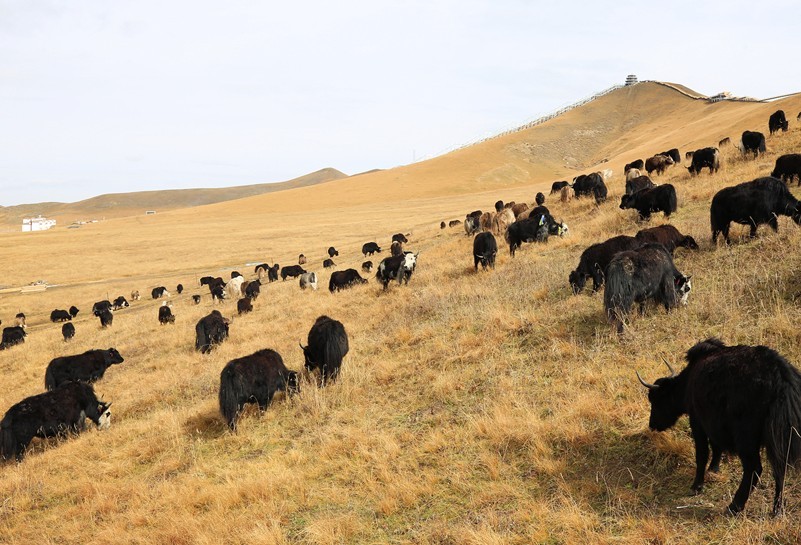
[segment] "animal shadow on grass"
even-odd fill
[[[615,510],[621,506],[629,514],[639,509],[650,511],[661,508],[666,516],[677,519],[705,520],[722,515],[725,502],[717,493],[712,491],[713,483],[720,479],[708,473],[707,486],[700,495],[693,495],[690,490],[694,467],[693,462],[673,452],[667,447],[660,447],[659,435],[645,430],[626,435],[622,435],[605,430],[598,430],[576,444],[563,445],[573,462],[568,465],[562,475],[573,496],[582,498],[599,511]],[[647,427],[647,415],[644,415],[643,427]],[[732,463],[724,458],[722,464]]]
[[[183,426],[186,433],[192,435],[199,435],[205,438],[219,438],[230,432],[224,420],[216,408],[202,411],[186,419]]]

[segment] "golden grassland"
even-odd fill
[[[786,518],[771,519],[772,482],[754,492],[741,518],[721,516],[740,478],[740,462],[729,456],[698,497],[688,494],[695,465],[686,418],[665,434],[647,431],[649,405],[633,371],[652,379],[665,374],[662,356],[679,365],[688,347],[712,334],[729,343],[765,343],[801,366],[799,227],[782,217],[778,235],[763,226],[757,239],[714,248],[710,243],[708,204],[717,189],[770,173],[777,155],[801,149],[801,130],[791,122],[791,131],[768,139],[769,154],[745,161],[729,148],[719,174],[692,177],[676,166],[657,181],[676,185],[680,208],[669,222],[699,240],[700,251],[676,250],[677,267],[694,278],[689,306],[667,314],[659,308],[633,319],[628,332],[619,338],[605,322],[600,294],[572,296],[566,280],[585,246],[617,234],[638,231],[635,213],[617,208],[624,183],[619,175],[610,184],[610,201],[599,207],[587,200],[545,203],[570,225],[571,236],[525,247],[512,259],[503,243],[495,271],[472,271],[472,242],[460,228],[439,230],[439,223],[501,199],[531,202],[545,182],[478,193],[354,204],[344,209],[258,213],[262,197],[148,217],[113,220],[77,230],[0,236],[7,283],[18,285],[41,277],[60,286],[42,293],[0,296],[0,318],[9,323],[20,309],[30,317],[27,343],[0,353],[0,371],[6,379],[0,397],[2,409],[43,389],[44,368],[54,356],[113,346],[127,359],[94,386],[113,404],[113,428],[61,441],[35,441],[23,463],[0,466],[0,543],[334,544],[339,543],[523,544],[534,543],[798,543],[801,539],[801,474],[789,473]],[[302,354],[297,344],[320,313],[343,321],[352,345],[339,382],[322,390],[306,382],[300,395],[288,400],[280,395],[263,415],[249,407],[235,435],[227,431],[216,406],[219,372],[228,360],[268,347],[279,350],[290,369],[302,369]],[[232,319],[230,339],[207,356],[194,352],[194,323],[214,307],[196,277],[236,269],[253,278],[252,261],[293,262],[300,251],[309,257],[323,290],[301,292],[294,280],[266,285],[251,314],[236,317],[234,301],[217,307]],[[396,231],[411,232],[409,248],[420,252],[418,268],[408,287],[393,285],[385,294],[375,282],[333,295],[324,290],[329,274],[319,266],[330,243],[339,248],[338,268],[359,267],[361,243],[374,239],[385,246]],[[89,313],[93,301],[128,293],[139,288],[144,298],[115,314],[114,326],[104,331]],[[176,325],[160,326],[150,288],[180,282],[189,289],[172,299]],[[79,306],[74,342],[63,343],[59,325],[47,322],[50,309]],[[202,305],[191,304],[192,293],[203,293]],[[747,229],[734,226],[732,235],[745,237]]]

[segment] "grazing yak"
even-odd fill
[[[204,354],[210,352],[214,345],[222,343],[229,336],[229,326],[230,322],[217,310],[213,310],[210,314],[200,319],[196,325],[196,341],[195,348]]]
[[[0,342],[0,350],[4,350],[18,344],[24,343],[26,335],[25,328],[24,326],[12,326],[3,328],[2,335]]]
[[[510,255],[514,257],[516,249],[520,248],[523,242],[547,242],[550,235],[564,236],[568,231],[568,224],[556,222],[550,214],[542,214],[531,218],[515,222],[507,230],[505,238],[510,248]]]
[[[654,172],[659,175],[660,175],[670,166],[674,164],[673,158],[665,155],[656,155],[647,159],[645,163],[645,169],[649,177]]]
[[[151,292],[151,295],[152,299],[157,299],[165,296],[169,297],[170,295],[165,286],[160,286],[159,287],[153,288]]]
[[[112,306],[112,310],[118,310],[122,308],[128,307],[130,306],[128,302],[124,297],[125,296],[119,296],[113,301]]]
[[[77,316],[80,311],[77,307],[73,305],[73,306],[70,307],[68,311],[70,315],[74,318]]]
[[[497,213],[504,209],[504,202],[501,200],[497,200],[494,206],[496,214]]]
[[[115,348],[104,350],[96,349],[87,351],[81,354],[54,358],[47,366],[45,374],[45,390],[52,390],[64,383],[70,381],[76,381],[92,383],[102,378],[107,369],[112,365],[121,363],[125,360]]]
[[[651,406],[649,426],[652,430],[663,431],[673,427],[682,415],[687,413],[695,447],[696,472],[691,489],[697,493],[702,491],[710,444],[712,449],[710,471],[717,472],[721,452],[732,452],[740,458],[743,471],[740,483],[727,509],[727,514],[737,514],[743,510],[752,489],[759,484],[762,472],[761,449],[764,445],[774,478],[773,516],[781,515],[783,508],[783,489],[786,469],[801,460],[801,438],[798,432],[801,427],[801,372],[770,347],[745,345],[727,346],[717,338],[709,338],[690,348],[686,354],[687,366],[677,375],[669,365],[670,376],[657,379],[652,385],[646,382],[637,374],[638,379],[648,390],[648,398]]]
[[[225,286],[225,291],[228,296],[238,299],[242,296],[242,286],[245,281],[243,276],[239,275],[231,278]]]
[[[710,214],[713,245],[715,244],[719,233],[722,233],[726,243],[730,244],[729,231],[730,223],[733,222],[750,226],[750,237],[755,238],[758,225],[768,224],[774,231],[778,231],[778,215],[790,216],[796,224],[801,224],[801,206],[782,181],[771,177],[764,177],[719,190],[712,199]]]
[[[376,242],[367,242],[362,247],[362,252],[364,256],[371,255],[375,253],[380,253],[382,250]]]
[[[741,136],[742,144],[742,150],[743,154],[751,152],[755,158],[761,153],[767,152],[766,151],[765,137],[763,133],[754,131],[744,131]]]
[[[306,371],[310,373],[318,368],[320,372],[320,386],[325,386],[329,379],[334,382],[338,377],[343,359],[349,351],[348,338],[346,331],[342,323],[327,316],[323,315],[318,317],[308,333],[306,346],[300,345],[304,355]]]
[[[366,261],[364,261],[361,266],[363,272],[370,272],[373,266],[373,262],[370,260]]]
[[[652,213],[662,211],[667,219],[677,208],[677,201],[676,192],[674,186],[670,184],[664,184],[650,189],[646,189],[630,194],[624,194],[621,199],[620,209],[636,209],[641,220],[649,220]]]
[[[98,317],[102,328],[106,328],[113,325],[113,313],[109,310],[104,310],[99,313]]]
[[[552,183],[552,185],[550,193],[552,195],[556,193],[560,193],[563,187],[570,187],[570,183],[566,181],[556,181]]]
[[[255,280],[248,283],[244,290],[244,295],[254,300],[256,300],[260,294],[260,288],[261,284],[259,280]]]
[[[543,205],[539,205],[527,212],[525,215],[526,218],[532,218],[537,217],[543,215],[549,215],[550,213],[547,207]]]
[[[329,291],[333,293],[351,287],[356,284],[367,284],[367,279],[361,277],[356,269],[350,268],[342,271],[336,271],[332,273],[329,282]]]
[[[466,215],[464,223],[464,226],[467,236],[471,236],[476,233],[480,231],[480,219],[483,214],[481,210],[476,210]]]
[[[307,259],[305,255],[301,253],[298,257],[298,263],[299,265],[303,265],[307,263]]]
[[[133,290],[131,293],[131,299],[134,301],[136,301],[140,300],[140,292],[137,290]]]
[[[446,224],[443,220],[440,224],[440,228],[443,229],[447,228],[446,227]]]
[[[98,316],[104,311],[112,311],[112,306],[111,302],[107,300],[103,300],[93,304],[92,311],[93,315]]]
[[[491,229],[493,233],[499,236],[503,235],[511,224],[515,222],[516,218],[512,210],[510,209],[503,209],[503,210],[495,214],[492,219]]]
[[[618,252],[635,249],[643,244],[633,237],[625,235],[620,235],[602,242],[591,245],[582,252],[577,268],[569,274],[569,283],[574,294],[579,294],[585,286],[587,278],[593,278],[593,292],[597,292],[603,284],[605,271],[609,263]]]
[[[401,243],[397,241],[393,241],[390,248],[390,252],[391,256],[395,256],[400,255],[403,253],[403,248],[402,243]]]
[[[69,322],[62,324],[62,335],[65,342],[71,340],[75,335],[75,328],[73,324]]]
[[[673,160],[674,164],[679,164],[681,161],[681,155],[678,148],[673,148],[667,151],[663,152],[657,155],[661,155],[669,157]]]
[[[498,249],[496,240],[492,233],[484,232],[475,236],[473,245],[474,265],[476,272],[480,263],[485,271],[488,266],[495,269],[495,261]]]
[[[335,262],[332,259],[328,258],[324,260],[322,264],[323,268],[329,268],[334,267],[336,266]]]
[[[183,293],[184,288],[183,286],[180,282],[176,287],[176,291],[179,295]]]
[[[459,225],[463,222],[462,221],[457,219],[458,220],[452,220],[448,222],[448,227],[454,227]]]
[[[663,225],[641,230],[635,235],[636,240],[642,244],[651,243],[655,243],[662,244],[672,256],[676,247],[683,247],[688,249],[697,250],[699,247],[693,237],[688,235],[682,235],[677,228],[671,225]]]
[[[511,209],[512,213],[517,217],[529,209],[528,203],[516,203]],[[536,195],[542,195],[540,192]],[[543,203],[544,201],[544,195],[543,197]]]
[[[725,137],[719,141],[719,147],[723,147],[731,144],[731,141],[729,137]]]
[[[239,315],[245,314],[253,311],[252,300],[246,297],[238,300],[237,303],[237,310]]]
[[[163,325],[175,322],[175,316],[172,312],[169,304],[165,301],[159,308],[158,313],[158,319],[160,324]]]
[[[222,302],[227,296],[224,286],[220,284],[215,284],[210,287],[210,292],[213,302]]]
[[[709,168],[709,173],[710,175],[716,172],[720,169],[720,154],[718,149],[713,147],[708,147],[696,150],[695,150],[692,157],[691,164],[688,168],[689,173],[692,175],[699,174],[703,168]]]
[[[299,276],[307,271],[299,265],[291,265],[289,266],[284,266],[281,270],[281,275],[282,281],[285,281],[288,276],[294,278]]]
[[[393,279],[398,281],[399,284],[408,283],[416,267],[417,255],[410,252],[405,252],[401,255],[388,257],[383,259],[377,267],[376,279],[383,285],[383,289],[386,290],[389,284]]]
[[[650,300],[663,305],[667,311],[677,307],[679,303],[686,304],[691,288],[691,276],[686,277],[676,269],[670,254],[661,244],[647,244],[636,249],[617,253],[610,261],[606,269],[604,296],[604,306],[607,317],[612,324],[617,326],[618,334],[623,332],[624,323],[633,304],[638,302],[640,313],[644,311],[646,303]]]
[[[633,168],[626,171],[625,176],[625,181],[628,182],[641,176],[642,176],[641,171],[638,169]]]
[[[317,290],[317,276],[315,272],[309,272],[301,275],[300,277],[299,284],[300,288],[304,290],[308,287],[312,288],[312,290]]]
[[[327,252],[330,258],[332,258],[336,256],[339,256],[339,252],[335,249],[336,248],[332,246],[327,249]]]
[[[607,188],[600,174],[596,172],[587,175],[583,174],[576,177],[572,186],[576,198],[580,198],[585,196],[594,197],[597,204],[604,202],[607,197]]]
[[[72,317],[68,311],[59,309],[56,309],[51,312],[50,317],[50,321],[55,323],[56,322],[60,322],[71,321]]]
[[[785,116],[785,112],[782,110],[778,110],[769,116],[769,131],[771,135],[781,130],[785,133],[788,129],[788,122]]]
[[[402,244],[404,244],[408,243],[408,239],[407,238],[404,234],[400,233],[397,233],[392,236],[391,241],[394,242],[398,242]]]
[[[252,354],[229,361],[222,370],[220,377],[219,401],[220,411],[230,429],[236,431],[237,421],[246,404],[257,403],[261,411],[265,411],[277,391],[283,391],[291,394],[299,391],[299,381],[298,372],[287,370],[279,353],[271,349],[263,349]]]
[[[560,193],[560,200],[562,203],[566,203],[570,201],[572,199],[572,195],[570,191],[570,186],[562,188],[562,189]]]
[[[192,299],[195,305],[196,305],[200,304],[201,300],[201,296],[199,295],[192,295]]]
[[[799,186],[801,186],[801,154],[785,154],[776,159],[775,167],[771,174],[772,177],[781,179],[787,183],[791,183],[794,177],[797,177]]]
[[[539,206],[544,205],[546,199],[545,195],[541,192],[538,192],[535,196],[535,204]],[[514,208],[513,206],[513,210],[514,212]],[[525,206],[525,203],[521,203],[524,204]]]
[[[111,422],[111,413],[109,409],[111,405],[98,400],[91,385],[83,382],[68,382],[54,390],[26,398],[9,408],[0,422],[0,457],[7,459],[15,458],[19,462],[24,458],[26,449],[34,437],[46,438],[59,436],[65,437],[72,433],[79,433],[85,429],[85,419],[89,418],[99,430],[109,429]]]
[[[648,175],[641,175],[626,181],[625,188],[625,195],[631,195],[637,192],[657,187]],[[640,172],[637,170],[631,170],[630,173],[633,172]]]
[[[26,318],[25,314],[20,312],[15,315],[15,325],[18,326],[26,327]]]
[[[644,166],[644,161],[641,159],[639,159],[625,165],[624,170],[624,174],[628,172],[631,169],[643,170]]]

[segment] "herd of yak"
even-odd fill
[[[709,471],[718,471],[722,452],[734,452],[744,467],[741,482],[726,512],[733,514],[742,511],[752,489],[759,483],[762,471],[760,448],[765,447],[775,482],[773,514],[782,513],[784,476],[787,467],[801,459],[801,373],[777,352],[765,346],[728,346],[713,337],[694,345],[686,354],[687,366],[678,374],[667,364],[671,374],[650,384],[637,375],[647,390],[651,408],[649,427],[660,432],[673,426],[682,415],[688,414],[696,452],[696,475],[691,490],[701,492],[711,448]],[[586,248],[568,280],[574,294],[580,293],[591,277],[594,291],[604,288],[604,309],[608,319],[621,333],[634,303],[642,313],[650,301],[671,310],[687,302],[692,283],[672,262],[675,248],[698,249],[697,241],[668,224],[639,231],[635,236],[620,235]],[[101,430],[110,426],[110,404],[97,399],[91,385],[112,365],[125,361],[115,348],[52,359],[45,371],[45,392],[27,398],[9,408],[0,422],[0,457],[21,461],[32,439],[82,432],[87,417]],[[785,185],[797,176],[801,186],[801,153],[780,156],[771,175],[720,190],[711,200],[710,215],[713,245],[721,233],[728,245],[730,222],[749,225],[751,238],[762,223],[778,229],[777,217],[785,214],[801,225],[801,206]],[[551,215],[540,192],[532,209],[523,203],[495,203],[495,212],[474,211],[465,216],[464,229],[473,239],[474,268],[494,268],[498,247],[495,235],[503,236],[513,257],[522,243],[547,242],[550,235],[563,236],[569,232],[568,226]],[[226,424],[235,432],[238,416],[249,402],[265,410],[276,392],[297,393],[300,387],[299,372],[287,370],[279,353],[265,349],[227,362],[220,375],[219,407]],[[655,185],[649,175],[662,173],[671,165],[682,162],[678,148],[630,163],[624,169],[626,184],[619,208],[637,210],[642,221],[661,211],[668,218],[677,208],[676,189],[670,184]],[[311,327],[303,352],[307,373],[318,371],[320,387],[336,379],[349,346],[343,323],[321,315]],[[280,266],[263,263],[254,268],[258,279],[248,282],[235,270],[227,283],[222,278],[202,277],[199,284],[208,286],[213,302],[235,295],[239,314],[251,311],[265,277],[269,283],[278,279]],[[417,254],[402,249],[407,237],[399,233],[392,237],[391,255],[380,262],[375,276],[385,289],[392,280],[407,284],[416,266]],[[599,205],[608,199],[605,182],[612,174],[607,170],[553,183],[551,193],[562,199],[592,197]],[[196,349],[204,354],[228,337],[229,321],[216,309],[196,323]],[[719,148],[709,147],[685,153],[693,176],[706,167],[712,175],[720,168]],[[298,264],[281,268],[281,279],[300,277],[300,288],[317,288],[317,273],[304,271],[305,255],[299,255]],[[94,304],[92,311],[104,327],[112,324],[113,311],[129,305],[123,296]],[[332,273],[328,287],[331,292],[367,282],[354,268]],[[25,341],[25,315],[19,313],[14,327],[4,328],[0,350]],[[75,307],[53,310],[50,321],[61,322],[65,342],[76,334],[71,321],[80,311]],[[757,155],[766,151],[764,134],[747,130],[742,136],[742,152]],[[789,130],[784,113],[780,109],[769,118],[770,133]],[[159,309],[159,322],[166,325],[176,321],[166,301]],[[382,251],[376,242],[366,243],[361,250],[365,257]],[[331,246],[322,267],[333,267],[338,251]],[[151,290],[153,300],[170,295],[164,286]],[[364,261],[362,271],[371,272],[373,261]],[[719,146],[729,144],[729,138],[719,141]],[[130,295],[138,301],[138,290]]]

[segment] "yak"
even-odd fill
[[[165,296],[169,297],[170,295],[165,286],[160,286],[152,289],[151,294],[152,299],[157,299]]]
[[[788,131],[788,122],[786,118],[784,110],[778,110],[769,116],[769,131],[771,135],[780,130],[784,132]]]
[[[262,349],[252,354],[229,361],[222,370],[220,377],[219,402],[220,412],[231,430],[236,431],[237,419],[247,403],[257,403],[261,411],[265,411],[277,391],[284,391],[291,395],[299,391],[299,373],[287,370],[279,353],[271,349]]]
[[[102,378],[108,367],[124,362],[124,359],[114,347],[106,350],[95,349],[87,351],[81,354],[54,358],[47,366],[45,374],[45,390],[52,390],[64,383],[70,381],[77,381],[92,383]]]
[[[750,226],[750,237],[755,238],[758,225],[769,224],[774,231],[778,231],[778,215],[789,215],[796,224],[801,224],[801,206],[782,181],[771,177],[764,177],[722,189],[716,193],[712,200],[710,211],[712,242],[716,243],[718,234],[722,233],[726,243],[730,244],[729,233],[730,222],[733,222]]]
[[[362,247],[362,252],[365,257],[368,255],[372,255],[375,253],[380,253],[382,250],[376,242],[367,242]]]
[[[253,311],[252,300],[246,297],[238,300],[237,303],[237,310],[239,315],[245,314]]]
[[[119,296],[113,301],[112,306],[112,310],[118,310],[122,308],[129,307],[129,303],[128,302],[124,297],[125,296]]]
[[[625,186],[625,195],[631,195],[639,191],[650,189],[656,187],[656,186],[648,175],[640,175],[626,181]],[[628,172],[635,172],[633,169]]]
[[[668,224],[641,230],[635,235],[636,240],[642,244],[651,243],[658,243],[663,245],[672,256],[676,247],[683,247],[689,249],[697,250],[699,247],[693,237],[688,235],[682,235],[676,227]]]
[[[670,166],[674,164],[674,160],[670,157],[665,155],[656,155],[649,158],[645,161],[645,169],[649,177],[655,170],[657,174],[661,174]]]
[[[409,242],[406,236],[402,233],[397,233],[392,236],[391,241],[394,242],[398,242],[402,244],[405,244]]]
[[[335,249],[336,248],[332,246],[328,248],[327,252],[330,258],[332,258],[336,256],[339,256],[339,252]]]
[[[568,226],[564,223],[557,223],[550,214],[541,214],[541,215],[518,221],[510,225],[506,233],[505,239],[509,244],[511,257],[514,257],[516,249],[520,248],[523,242],[547,242],[550,235],[564,236],[568,231]]]
[[[677,201],[676,192],[674,186],[670,184],[664,184],[650,189],[646,189],[630,194],[624,194],[621,199],[620,209],[628,209],[632,208],[638,211],[640,219],[645,220],[649,220],[652,213],[661,211],[667,219],[677,208]]]
[[[352,268],[341,271],[336,271],[332,273],[329,282],[329,291],[333,293],[343,289],[349,288],[356,284],[366,284],[368,280],[360,276],[358,272]]]
[[[320,386],[325,386],[328,380],[335,381],[338,376],[343,359],[349,351],[348,338],[346,331],[342,323],[327,316],[323,315],[318,317],[308,334],[306,346],[300,345],[304,355],[305,369],[310,373],[316,369],[320,370]]]
[[[720,154],[718,149],[713,147],[699,149],[694,151],[693,154],[690,167],[686,167],[691,175],[699,174],[703,168],[709,168],[710,175],[718,171],[720,167]]]
[[[364,261],[361,266],[363,272],[370,272],[373,266],[373,262],[370,260],[366,261]]]
[[[408,283],[416,267],[417,255],[407,251],[400,255],[384,258],[377,267],[376,279],[383,285],[383,289],[386,290],[389,284],[393,279],[397,280],[399,284]]]
[[[730,515],[743,511],[751,491],[760,481],[762,470],[760,449],[764,446],[773,474],[775,486],[772,514],[780,515],[783,508],[783,490],[786,468],[801,459],[801,376],[797,368],[768,346],[727,346],[717,338],[709,338],[693,346],[686,354],[687,366],[677,375],[669,365],[670,376],[657,379],[652,385],[646,382],[637,374],[639,380],[648,390],[648,397],[651,407],[649,426],[652,430],[663,431],[672,427],[682,415],[688,414],[695,448],[696,471],[691,490],[697,493],[702,491],[710,444],[713,450],[710,471],[717,471],[721,451],[734,452],[740,459],[743,471],[740,483],[727,510]]]
[[[664,306],[668,312],[680,303],[685,304],[691,289],[691,276],[685,276],[677,270],[669,253],[661,244],[647,244],[636,249],[617,253],[608,264],[606,271],[604,298],[604,306],[607,317],[612,324],[617,326],[618,334],[623,332],[624,323],[633,304],[638,302],[640,311],[644,312],[647,301],[652,300]]]
[[[484,232],[475,236],[473,245],[474,265],[476,272],[480,263],[485,271],[488,266],[493,269],[495,268],[495,260],[498,249],[497,242],[492,233]]]
[[[281,275],[282,281],[285,281],[287,277],[297,277],[306,272],[300,265],[292,265],[288,266],[284,266],[281,270]]]
[[[12,326],[3,328],[2,334],[2,338],[0,341],[0,350],[4,350],[18,344],[24,343],[26,335],[25,328],[24,326]]]
[[[113,323],[113,313],[109,310],[102,310],[98,316],[102,328],[111,327]]]
[[[305,290],[307,287],[311,287],[313,290],[317,290],[317,276],[315,272],[308,272],[310,273],[305,273],[300,276],[299,284],[300,288]]]
[[[75,318],[80,311],[77,307],[73,305],[73,306],[70,307],[68,311],[70,315],[74,318]]]
[[[334,267],[337,265],[336,264],[332,259],[328,258],[324,260],[322,264],[323,268],[329,268]]]
[[[93,315],[98,316],[98,318],[103,311],[112,311],[112,306],[111,302],[107,300],[103,300],[93,304],[92,311]]]
[[[787,183],[791,183],[794,177],[797,177],[798,181],[798,186],[801,186],[801,154],[785,154],[776,159],[775,167],[771,174],[772,177],[781,179]]]
[[[72,317],[68,311],[59,309],[56,309],[51,312],[50,317],[50,321],[55,323],[56,322],[60,322],[71,321]]]
[[[624,170],[624,174],[628,172],[630,169],[634,169],[643,170],[644,166],[644,161],[641,159],[639,159],[625,165]]]
[[[764,134],[760,132],[746,130],[742,134],[741,138],[742,142],[742,150],[744,154],[750,152],[752,153],[755,158],[761,153],[766,152],[766,147]]]
[[[67,322],[62,325],[62,335],[65,342],[71,340],[75,335],[75,327],[71,322]]]
[[[552,185],[550,193],[552,195],[556,193],[560,193],[562,189],[562,188],[570,186],[569,182],[565,181],[556,181],[552,183]]]
[[[220,344],[228,337],[229,331],[229,320],[223,317],[221,313],[217,310],[213,310],[210,314],[200,319],[196,325],[196,341],[195,348],[204,354],[210,352],[215,344]]]
[[[160,324],[163,325],[175,322],[175,316],[172,312],[170,307],[166,301],[159,307],[158,314],[158,319]]]
[[[635,249],[643,244],[633,237],[625,235],[620,235],[599,243],[593,244],[583,251],[577,268],[569,274],[569,282],[574,294],[579,294],[585,286],[587,278],[593,278],[593,292],[597,292],[603,284],[605,271],[610,261],[618,252]]]
[[[79,433],[85,429],[85,419],[89,418],[99,430],[109,429],[111,422],[110,404],[98,400],[91,385],[86,383],[69,381],[54,390],[26,398],[9,408],[0,422],[0,457],[7,459],[13,457],[19,462],[24,458],[26,449],[34,437],[45,438],[59,436],[66,436],[71,433]]]

